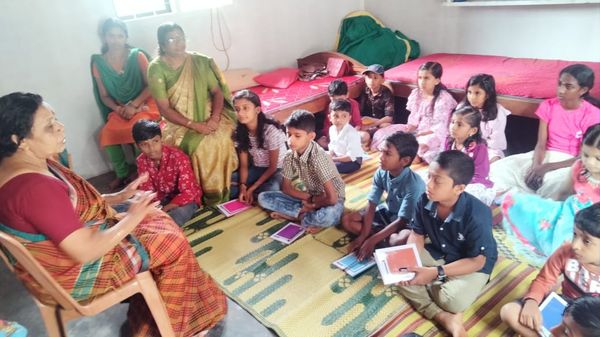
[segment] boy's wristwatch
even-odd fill
[[[443,268],[443,266],[437,266],[437,273],[438,271],[437,281],[444,282],[445,282],[446,278],[446,276],[445,272]]]

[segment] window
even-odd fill
[[[113,2],[117,17],[123,20],[127,20],[158,15],[172,12],[170,2],[169,0],[113,0]]]
[[[232,4],[232,0],[174,0],[177,2],[178,12],[185,12],[190,11],[210,8],[219,7]]]
[[[128,20],[175,12],[186,12],[203,9],[213,8],[231,4],[233,0],[113,0],[113,2],[117,17],[123,20]]]

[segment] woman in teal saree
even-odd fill
[[[133,48],[127,44],[127,28],[121,20],[111,18],[104,21],[99,32],[103,43],[102,54],[96,54],[91,56],[91,68],[95,98],[105,123],[100,133],[100,144],[106,151],[117,177],[110,185],[111,190],[117,189],[125,183],[128,176],[135,173],[127,162],[122,146],[124,144],[133,144],[132,127],[139,120],[144,119],[157,120],[161,118],[157,107],[148,90],[146,77],[149,55],[144,51],[138,48]]]

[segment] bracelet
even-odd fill
[[[190,128],[188,127],[194,122],[192,120],[188,120],[186,124],[185,123],[185,127],[186,127]]]

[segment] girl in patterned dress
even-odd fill
[[[582,298],[600,296],[600,204],[596,203],[579,211],[571,223],[571,230],[573,234],[573,241],[560,246],[548,259],[531,284],[528,291],[522,299],[504,305],[501,310],[501,319],[519,335],[525,337],[534,337],[541,336],[542,316],[539,307],[543,301],[560,283],[561,289],[561,295],[568,303],[581,301]],[[552,336],[598,336],[597,331],[592,332],[593,324],[589,321],[581,326],[579,332],[574,331],[567,335],[563,334],[556,334],[557,330],[552,328]],[[570,311],[568,307],[565,311],[565,316],[569,315]],[[565,330],[564,319],[560,330]],[[597,309],[593,314],[598,317]]]
[[[380,130],[374,134],[371,149],[376,149],[390,135],[398,131],[410,132],[414,133],[420,145],[415,163],[422,161],[429,163],[443,149],[448,132],[448,126],[450,115],[457,103],[441,82],[443,70],[441,64],[434,62],[427,62],[419,67],[417,77],[418,87],[413,90],[408,98],[407,108],[410,112],[407,124],[399,124],[391,125]]]
[[[286,142],[286,136],[279,123],[267,117],[261,110],[261,104],[259,96],[254,92],[247,90],[241,90],[234,95],[233,103],[238,119],[238,124],[235,131],[234,136],[240,164],[238,171],[234,172],[232,177],[231,198],[237,198],[242,202],[252,204],[258,192],[278,190],[281,183],[282,177],[280,172],[287,149]]]

